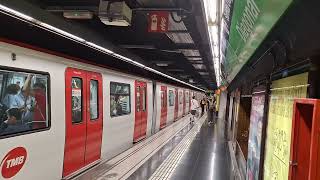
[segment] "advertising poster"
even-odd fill
[[[249,138],[248,145],[248,149],[247,170],[247,175],[246,179],[249,180],[258,180],[259,178],[260,157],[261,151],[261,142],[263,123],[265,103],[265,91],[263,91],[259,93],[254,93],[252,97],[252,102],[250,120]]]
[[[267,132],[265,153],[264,170],[264,179],[269,180],[287,180],[289,171],[289,158],[290,154],[291,134],[292,125],[293,103],[293,98],[305,98],[307,94],[308,73],[304,73],[302,74],[293,76],[275,81],[272,82],[271,94],[269,106],[268,119]]]

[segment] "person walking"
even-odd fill
[[[210,96],[208,100],[209,104],[208,103],[209,108],[208,115],[208,124],[210,124],[214,123],[215,115],[215,109],[216,101],[214,96]]]
[[[205,97],[202,97],[204,98],[200,101],[201,109],[201,116],[203,116],[204,112],[204,110],[206,103]]]
[[[197,100],[196,101],[195,96],[193,96],[191,100],[191,103],[190,112],[192,116],[191,118],[190,116],[190,125],[192,122],[193,124],[195,120],[195,116],[198,108],[199,108],[199,104]]]

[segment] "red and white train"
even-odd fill
[[[0,148],[1,174],[0,179],[51,179],[55,180],[70,176],[101,160],[106,160],[115,156],[133,146],[135,142],[145,139],[189,113],[190,107],[189,103],[192,96],[201,97],[204,93],[159,82],[153,83],[151,79],[139,77],[76,61],[3,42],[0,42],[0,131]],[[15,53],[16,57],[12,59],[12,53]]]

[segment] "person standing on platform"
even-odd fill
[[[209,104],[208,103],[209,108],[208,115],[208,124],[210,124],[214,123],[215,115],[215,107],[216,101],[214,97],[215,96],[210,96],[208,100]]]
[[[213,96],[215,104],[214,103],[215,108],[214,111],[215,109],[214,114],[217,118],[218,117],[218,113],[219,107],[217,106],[220,106],[216,103],[218,103],[218,95],[217,94],[213,94],[215,95]]]
[[[205,97],[202,97],[204,98],[200,101],[201,109],[201,116],[203,116],[206,103]]]
[[[208,113],[209,109],[209,102],[210,96],[207,96],[206,101],[206,110]]]
[[[198,107],[199,109],[199,104],[197,100],[196,101],[195,96],[193,96],[191,100],[191,103],[190,112],[192,116],[191,118],[190,116],[190,124],[194,122],[195,121],[195,117]]]

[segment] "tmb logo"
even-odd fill
[[[21,147],[16,147],[18,148],[13,149],[9,152],[7,154],[3,159],[1,163],[1,173],[4,179],[5,178],[10,178],[16,175],[21,169],[25,163],[27,158],[27,152],[25,148]]]

